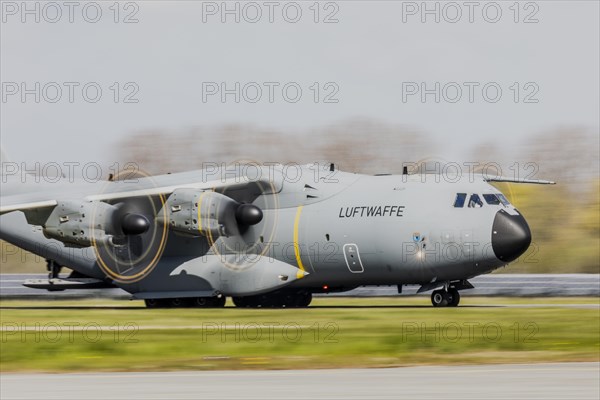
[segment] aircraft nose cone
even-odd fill
[[[525,219],[521,214],[511,215],[501,209],[496,215],[493,223],[492,232],[492,237],[491,242],[494,253],[498,259],[507,263],[516,259],[527,250],[531,242],[531,232]]]

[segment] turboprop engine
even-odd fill
[[[255,205],[240,203],[222,194],[210,191],[200,191],[192,189],[180,189],[173,192],[166,201],[164,207],[169,212],[160,212],[158,218],[160,222],[169,224],[170,229],[181,234],[192,236],[209,236],[215,238],[220,236],[229,237],[241,234],[250,226],[257,224],[262,220],[263,216],[262,210]]]
[[[60,202],[52,211],[42,226],[44,235],[48,238],[56,239],[71,247],[87,247],[95,244],[104,245],[117,245],[125,237],[144,233],[150,228],[150,222],[146,216],[134,212],[130,212],[120,205],[112,205],[97,201],[88,202]]]

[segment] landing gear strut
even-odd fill
[[[434,307],[447,307],[445,306],[455,307],[459,305],[460,299],[460,295],[458,289],[451,287],[447,289],[441,289],[433,291],[431,295],[431,301]]]
[[[46,262],[46,266],[48,273],[48,285],[47,291],[63,291],[65,288],[57,288],[53,287],[54,285],[54,279],[57,279],[62,268],[62,266],[53,260],[47,258]]]
[[[48,279],[50,280],[58,278],[60,272],[62,268],[63,267],[54,261],[55,260],[48,259],[46,261],[46,266],[48,273]]]

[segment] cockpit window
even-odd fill
[[[510,205],[510,203],[507,199],[503,194],[500,193],[498,194],[497,195],[498,198],[504,206],[506,206]]]
[[[494,205],[498,205],[500,204],[500,200],[498,198],[495,194],[483,194],[483,196],[487,204]]]
[[[483,206],[483,203],[481,199],[478,194],[472,194],[470,197],[470,199],[468,205],[469,208],[479,208]]]
[[[456,198],[454,203],[454,207],[457,208],[461,208],[464,206],[466,198],[466,193],[457,193]]]

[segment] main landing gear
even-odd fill
[[[145,304],[147,308],[223,308],[227,300],[225,296],[220,295],[215,297],[206,297],[184,298],[156,299],[146,299]]]
[[[259,308],[303,308],[308,307],[312,300],[312,293],[303,291],[299,292],[293,292],[271,293],[260,295],[240,297],[233,297],[232,299],[236,307]]]
[[[447,289],[434,290],[431,295],[431,301],[434,307],[444,307],[448,306],[453,307],[457,307],[460,301],[460,296],[459,291],[455,288],[451,287]]]
[[[232,297],[233,302],[236,307],[255,308],[303,308],[308,307],[312,300],[312,293],[303,291],[298,292],[293,292],[271,293],[259,295],[240,297]],[[226,300],[225,296],[222,295],[213,297],[177,298],[155,299],[145,299],[145,304],[147,308],[219,308],[224,307]]]

